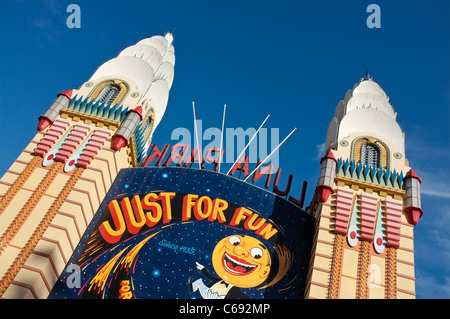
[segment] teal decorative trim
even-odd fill
[[[105,103],[95,102],[92,100],[88,102],[88,98],[83,98],[82,96],[77,99],[77,95],[72,98],[67,107],[68,109],[100,117],[120,122],[124,119],[126,114],[129,108],[122,105],[111,105],[111,103]]]
[[[403,189],[403,172],[398,173],[395,169],[392,173],[389,168],[383,171],[382,167],[377,168],[373,167],[369,167],[368,165],[364,166],[360,163],[358,166],[353,159],[350,163],[349,159],[344,160],[341,158],[339,158],[336,169],[336,175],[339,175],[356,179],[398,189]]]

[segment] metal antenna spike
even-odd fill
[[[220,166],[222,161],[222,157],[223,151],[222,153],[223,141],[223,136],[224,126],[225,120],[226,104],[224,104],[223,116],[222,125],[221,136],[219,152],[219,160],[218,171],[220,174]]]
[[[291,132],[276,148],[254,169],[244,180],[244,182],[248,180],[259,168],[260,167],[276,152],[285,142],[297,129],[298,128],[294,128]]]
[[[196,139],[197,147],[199,147],[199,162],[198,160],[199,169],[201,169],[201,149],[199,145],[198,138],[197,128],[196,121],[195,107],[195,103],[196,102],[192,101],[193,112],[194,120],[194,125],[195,135]],[[195,154],[194,156],[194,161],[195,159]],[[195,148],[194,149],[195,151]]]
[[[233,168],[249,146],[253,140],[257,135],[260,130],[270,116],[270,114],[269,113],[258,129],[254,134],[250,140],[240,154],[236,159],[236,160],[227,173],[227,175],[231,172]]]

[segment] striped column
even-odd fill
[[[78,148],[90,130],[91,126],[87,124],[81,123],[77,123],[73,129],[70,133],[68,137],[55,157],[55,161],[65,163],[69,158],[72,154],[76,148]]]
[[[386,299],[397,299],[397,250],[400,245],[401,224],[402,206],[402,201],[387,197],[385,201],[386,225],[386,243],[387,247],[386,262],[386,288],[385,295]]]
[[[112,131],[102,128],[98,128],[100,129],[96,129],[89,141],[85,149],[81,155],[78,161],[77,166],[79,167],[88,168],[89,165],[95,157],[100,149],[102,149],[105,142],[111,135]]]
[[[377,206],[378,196],[376,195],[363,192],[360,197],[361,234],[361,240],[365,241],[372,242],[374,237],[375,223],[377,212]]]
[[[395,248],[389,247],[386,254],[386,280],[385,299],[397,299],[397,251]]]
[[[345,187],[338,186],[336,190],[336,217],[335,232],[338,234],[347,235],[349,221],[353,199],[354,194],[354,190],[349,188]]]
[[[43,138],[38,144],[34,151],[34,155],[40,156],[44,158],[47,153],[55,144],[59,139],[67,130],[70,125],[70,120],[63,119],[58,117],[52,125],[51,125],[49,129],[45,134]]]
[[[368,299],[368,269],[370,261],[370,243],[367,241],[362,241],[361,243],[358,260],[357,284],[356,285],[356,294],[355,299]]]
[[[400,243],[401,221],[403,201],[398,200],[387,197],[385,201],[386,226],[386,242],[387,246],[395,248],[399,248]]]
[[[335,239],[333,248],[333,252],[330,271],[330,278],[327,299],[334,299],[339,298],[340,282],[340,276],[341,276],[345,237],[347,233],[350,216],[353,202],[354,190],[344,187],[338,186],[336,189],[336,204]]]
[[[327,299],[335,299],[339,298],[340,281],[341,271],[342,271],[343,247],[345,239],[345,236],[340,234],[336,234],[335,239],[331,264],[330,278]]]

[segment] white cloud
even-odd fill
[[[34,29],[36,38],[35,40],[38,47],[45,47],[45,43],[57,44],[62,35],[62,31],[66,26],[65,20],[66,18],[66,6],[64,2],[53,0],[44,0],[39,3],[41,10],[36,11],[33,15],[27,17],[30,24]]]
[[[417,297],[421,299],[450,299],[450,277],[447,276],[440,280],[424,271],[416,271],[416,289]]]
[[[427,169],[422,169],[419,167],[420,171],[418,173],[422,180],[421,189],[421,194],[425,195],[446,198],[450,198],[450,175],[448,172],[441,169],[430,167],[425,168]]]
[[[435,141],[424,141],[422,137],[418,136],[412,136],[409,140],[406,151],[410,167],[412,167],[420,177],[422,180],[421,191],[422,195],[446,198],[450,198],[450,173],[446,165],[445,159],[450,157],[450,149]]]
[[[426,187],[428,188],[422,188],[421,193],[423,195],[435,196],[436,197],[450,198],[450,193],[447,187],[447,190],[442,191]]]

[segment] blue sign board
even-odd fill
[[[303,298],[314,228],[314,219],[293,203],[277,195],[230,176],[211,171],[177,167],[141,167],[121,170],[51,293],[49,298],[148,299],[221,299]]]

